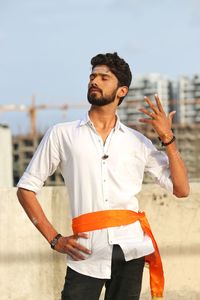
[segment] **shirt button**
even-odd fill
[[[103,181],[106,182],[105,178]]]
[[[108,199],[105,199],[105,202],[108,202]]]

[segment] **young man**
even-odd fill
[[[151,272],[157,277],[159,284],[154,279],[152,291],[153,296],[162,297],[163,282],[162,269],[156,244],[145,218],[139,211],[138,199],[134,196],[141,190],[143,177],[145,171],[151,174],[159,185],[172,192],[178,197],[186,197],[189,192],[189,187],[186,169],[178,151],[171,127],[172,119],[175,112],[170,112],[168,116],[164,112],[158,96],[155,95],[156,105],[145,96],[149,109],[141,108],[145,117],[139,121],[151,124],[165,146],[166,154],[157,150],[148,139],[138,132],[123,125],[116,114],[116,109],[128,92],[132,77],[128,64],[115,53],[98,54],[91,61],[92,67],[88,87],[88,101],[92,105],[87,115],[81,120],[56,125],[49,129],[40,144],[32,160],[18,184],[18,199],[31,220],[55,250],[68,255],[68,265],[65,283],[62,293],[62,300],[98,300],[104,284],[106,288],[105,300],[138,300],[140,295],[144,261],[150,259]],[[47,219],[36,197],[36,193],[40,190],[46,178],[54,172],[59,164],[67,188],[68,188],[74,235],[66,237],[61,236]]]

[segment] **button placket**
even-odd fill
[[[105,153],[107,153],[111,140],[114,130],[112,131],[106,140],[105,144],[102,139],[94,127],[92,126],[93,129],[96,134],[96,144],[97,150],[100,154],[101,152],[101,179],[103,198],[103,204],[105,208],[109,208],[108,190],[107,181],[107,159],[110,157]]]
[[[108,199],[107,184],[107,162],[103,160],[102,161],[102,184],[103,194],[104,204],[106,207],[107,209],[109,206]]]
[[[108,228],[108,240],[110,244],[113,244],[113,240],[114,236],[113,238],[113,232],[112,228]]]

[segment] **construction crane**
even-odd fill
[[[15,111],[24,112],[28,112],[30,118],[31,126],[31,134],[34,138],[37,134],[36,124],[37,112],[39,110],[52,109],[67,110],[71,108],[86,108],[87,106],[88,105],[83,103],[73,104],[40,104],[36,105],[36,99],[35,95],[32,96],[31,105],[22,105],[24,104],[18,105],[14,104],[0,105],[0,112]]]

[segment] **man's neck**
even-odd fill
[[[116,115],[116,109],[108,108],[107,106],[99,107],[94,107],[92,106],[89,112],[89,115],[90,119],[97,130],[106,130],[106,131],[115,127],[116,121],[117,120]]]
[[[104,143],[105,143],[107,138],[109,135],[111,131],[115,126],[117,120],[116,113],[116,109],[111,109],[111,108],[106,106],[102,107],[96,107],[92,106],[89,112],[89,116],[96,130],[101,137]]]

